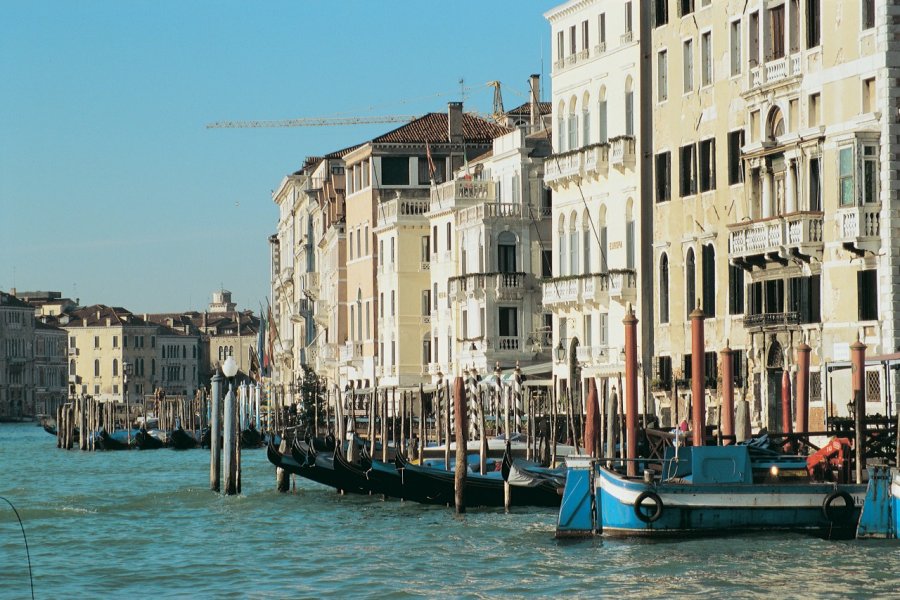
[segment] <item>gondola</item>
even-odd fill
[[[191,449],[197,447],[199,442],[194,432],[188,432],[179,426],[172,430],[169,437],[171,447],[177,450]]]
[[[98,448],[105,450],[127,450],[131,448],[128,442],[128,433],[124,430],[116,430],[113,434],[109,434],[103,427],[96,434],[96,444]]]
[[[336,477],[342,481],[339,489],[347,492],[367,494],[372,493],[383,493],[373,488],[373,483],[367,475],[373,461],[364,453],[359,463],[355,463],[348,460],[344,453],[342,448],[336,447],[333,453],[333,459],[332,464]]]
[[[240,436],[240,444],[242,449],[257,448],[261,447],[264,441],[263,434],[256,428],[252,422],[251,422],[248,428],[241,431]]]
[[[515,505],[521,505],[559,507],[561,502],[566,479],[566,470],[545,468],[529,462],[511,458],[511,454],[508,450],[504,453],[501,471],[503,480],[509,483],[511,487],[511,497]]]
[[[286,455],[279,451],[271,440],[267,447],[267,457],[270,463],[290,473],[297,475],[301,474],[301,469],[310,467],[304,464],[298,463],[292,455]]]
[[[395,460],[398,470],[402,473],[404,498],[426,504],[449,505],[455,504],[455,472],[447,470],[412,464],[399,452]],[[467,473],[465,485],[465,503],[467,507],[483,506],[488,507],[502,507],[504,503],[504,483],[498,471],[485,475]]]
[[[134,435],[131,442],[133,447],[143,450],[151,450],[163,448],[165,446],[165,442],[158,435],[154,435],[145,428],[141,428],[136,435]]]
[[[345,477],[339,475],[335,472],[333,454],[315,452],[314,448],[299,440],[295,440],[290,452],[297,463],[301,465],[298,474],[310,480],[333,488],[340,491],[351,492],[362,492],[358,486],[354,485]]]

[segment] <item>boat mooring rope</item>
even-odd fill
[[[25,544],[26,553],[28,564],[31,589],[31,594],[32,600],[34,600],[34,590],[32,570],[30,556],[30,552],[28,546],[27,539],[23,523],[19,514],[16,508],[11,501],[4,497],[0,496],[0,500],[5,501],[13,510],[18,520]]]

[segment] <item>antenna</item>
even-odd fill
[[[460,86],[461,102],[462,101],[464,105],[466,101],[466,90],[464,77],[460,77],[459,81],[458,82]]]

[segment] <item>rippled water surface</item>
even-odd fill
[[[283,495],[274,490],[274,470],[261,450],[243,452],[243,496],[225,498],[208,491],[209,455],[203,451],[86,452],[57,450],[53,438],[31,423],[0,426],[0,493],[17,507],[26,527],[37,598],[103,597],[108,596],[295,598],[329,596],[384,597],[536,597],[659,597],[677,595],[738,598],[769,596],[778,598],[868,596],[900,598],[900,545],[895,542],[831,542],[800,536],[759,536],[661,542],[606,540],[560,543],[553,539],[556,513],[548,510],[473,510],[459,518],[450,509],[336,494],[324,487],[298,478],[295,492]],[[0,500],[0,598],[29,598],[30,592],[25,546],[13,511]]]

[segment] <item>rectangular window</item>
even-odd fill
[[[628,34],[632,33],[632,4],[630,0],[625,3],[625,33]]]
[[[396,314],[396,294],[395,290],[391,290],[391,299],[390,316],[395,316]]]
[[[100,338],[99,336],[95,336],[94,339],[94,348],[100,348]]]
[[[686,196],[695,194],[697,190],[696,171],[697,167],[696,162],[695,146],[692,144],[681,147],[679,151],[680,157],[680,184],[679,186],[680,196]]]
[[[601,48],[605,48],[606,40],[606,26],[605,13],[601,13],[598,18],[599,24],[599,41]]]
[[[743,163],[741,157],[741,149],[744,143],[744,129],[733,131],[728,133],[728,171],[729,185],[742,183],[744,179],[743,170]]]
[[[113,335],[115,336],[112,337],[112,347],[114,348],[118,348],[118,336]]]
[[[658,96],[658,101],[663,103],[667,98],[667,54],[666,50],[662,50],[658,54],[657,84]]]
[[[362,178],[362,187],[365,188],[369,186],[369,161],[368,160],[361,162]]]
[[[653,0],[654,18],[654,26],[657,27],[664,25],[668,23],[668,0]]]
[[[840,206],[851,206],[855,205],[854,196],[854,190],[853,147],[840,148],[839,155],[839,182]]]
[[[729,315],[738,315],[743,314],[745,310],[744,291],[744,270],[740,267],[729,264],[728,278],[729,276]]]
[[[784,5],[780,5],[769,9],[768,13],[769,19],[768,39],[769,47],[768,59],[779,59],[785,57],[785,18]]]
[[[573,113],[569,115],[567,120],[568,134],[568,148],[571,150],[578,148],[577,133],[577,116]]]
[[[635,220],[630,220],[626,222],[626,238],[625,242],[626,248],[626,268],[630,269],[634,269],[636,264],[635,257],[636,236],[635,233]]]
[[[600,273],[608,273],[608,264],[607,260],[608,250],[608,227],[604,225],[600,227],[599,235],[600,239]]]
[[[437,336],[434,336],[432,346],[434,355],[433,360],[434,362],[438,362],[439,358],[439,341]]]
[[[557,60],[561,62],[564,58],[564,31],[557,31]]]
[[[446,225],[446,250],[449,251],[452,249],[451,241],[452,223],[448,222]]]
[[[801,323],[817,323],[821,321],[820,310],[820,275],[816,275],[809,277],[797,277],[789,279],[789,312],[794,313]]]
[[[518,335],[517,312],[517,307],[498,307],[498,334],[502,337],[514,337]]]
[[[748,64],[751,69],[757,65],[759,61],[759,13],[755,11],[750,14],[748,32]]]
[[[390,157],[386,156],[381,158],[381,184],[385,186],[402,185],[409,185],[409,157]]]
[[[431,344],[430,340],[426,339],[422,341],[422,362],[424,366],[430,362],[431,352]]]
[[[705,377],[704,388],[716,388],[718,372],[717,357],[718,357],[717,352],[704,352],[704,372]]]
[[[863,171],[862,176],[863,180],[862,189],[863,198],[862,199],[864,204],[869,204],[878,202],[878,147],[871,145],[862,145],[863,155]]]
[[[588,21],[582,21],[581,27],[582,33],[582,42],[581,46],[583,51],[587,51],[589,48],[589,30]]]
[[[860,321],[869,321],[878,319],[877,276],[877,270],[873,269],[871,270],[862,270],[858,272],[858,315]]]
[[[789,14],[788,18],[790,27],[789,32],[789,47],[791,54],[800,50],[799,38],[799,11],[799,0],[789,0]]]
[[[424,316],[429,316],[431,311],[431,290],[426,289],[422,291],[421,314]]]
[[[679,16],[684,16],[689,14],[694,11],[694,0],[678,0],[679,8]]]
[[[365,305],[366,332],[366,339],[371,339],[371,318],[370,303],[368,300]]]
[[[662,202],[670,200],[670,185],[671,175],[670,152],[663,152],[655,156],[655,172],[656,178],[655,182],[656,192],[656,202]]]
[[[432,310],[436,312],[438,308],[438,284],[434,282],[432,293]]]
[[[601,346],[608,346],[608,313],[599,313],[598,316],[598,344]]]
[[[689,39],[684,42],[683,47],[683,92],[687,93],[693,90],[693,67],[692,44],[692,40]]]
[[[429,263],[431,254],[430,247],[430,236],[421,236],[421,263]]]
[[[730,52],[731,76],[735,76],[740,74],[742,69],[741,58],[741,21],[737,20],[732,22],[730,26]]]
[[[875,27],[875,0],[862,0],[862,29],[869,29]]]
[[[812,48],[820,45],[821,29],[821,13],[820,0],[807,0],[806,23],[806,34],[807,48]]]
[[[672,373],[671,356],[661,356],[657,358],[657,369],[656,378],[660,389],[667,390],[671,389],[672,379]]]
[[[715,169],[715,138],[710,139],[699,142],[699,175],[700,191],[705,192],[715,189],[716,184]]]
[[[876,98],[875,93],[875,78],[873,77],[862,80],[862,113],[870,113],[874,112],[875,102]]]
[[[462,337],[467,340],[469,333],[468,335],[469,330],[468,325],[468,310],[461,310],[461,318],[462,326],[461,324],[462,333]]]
[[[822,204],[821,195],[821,183],[820,160],[817,156],[809,159],[809,201],[808,203],[810,211],[821,211]]]
[[[820,122],[820,93],[809,94],[808,101],[808,126],[812,127],[818,125]]]
[[[701,34],[701,86],[709,86],[713,81],[713,68],[712,57],[711,32],[705,32]]]
[[[573,56],[576,52],[576,26],[572,25],[569,29],[569,54]]]

